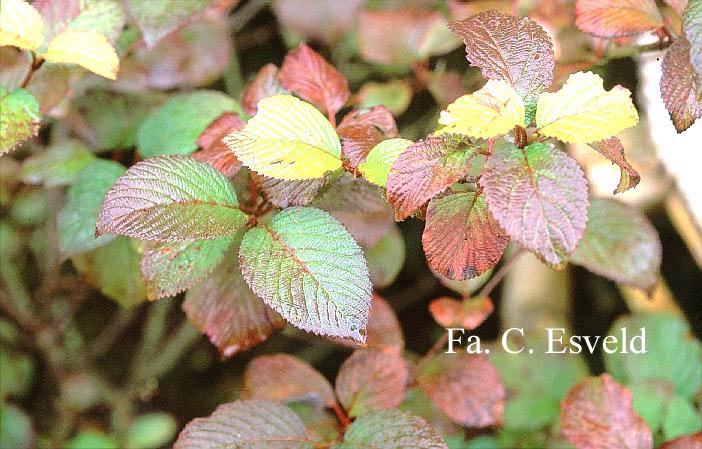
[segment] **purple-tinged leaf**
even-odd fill
[[[209,4],[211,0],[163,0],[156,2],[149,0],[126,0],[127,7],[142,33],[145,41],[148,47],[153,47],[159,41],[170,33],[181,27],[189,21],[196,15],[201,13]]]
[[[660,85],[661,95],[675,127],[679,134],[689,128],[696,120],[702,116],[702,100],[698,101],[695,83],[695,75],[690,61],[691,47],[689,41],[683,36],[679,36],[665,54],[662,65],[662,73]]]
[[[623,145],[617,137],[606,139],[588,144],[603,156],[615,164],[619,166],[621,173],[619,183],[613,194],[622,193],[637,186],[641,179],[639,174],[628,162],[625,158]]]
[[[460,425],[467,427],[477,428],[501,424],[504,410],[505,389],[500,380],[499,374],[497,370],[483,354],[468,354],[463,352],[454,354],[442,353],[421,362],[416,380],[419,387],[427,393],[431,399],[447,416]]]
[[[244,397],[255,399],[267,399],[285,402],[311,402],[321,406],[332,407],[337,403],[332,387],[324,376],[306,362],[287,354],[276,354],[260,356],[251,361],[248,365],[244,374]]]
[[[263,193],[265,199],[277,207],[283,209],[292,206],[306,206],[313,202],[319,191],[328,181],[329,175],[316,179],[294,180],[284,180],[261,175],[254,174],[254,178],[257,185]]]
[[[500,259],[510,239],[500,227],[488,209],[484,195],[473,192],[463,192],[451,194],[431,200],[427,209],[425,228],[422,237],[423,248],[429,265],[435,270],[451,279],[462,280],[473,278],[492,268]]]
[[[266,400],[241,400],[219,406],[211,416],[204,418],[196,418],[186,425],[179,435],[174,445],[174,449],[221,449],[225,448],[248,449],[313,449],[314,445],[307,433],[303,423],[293,411],[278,402]]]
[[[339,72],[320,55],[304,43],[301,43],[299,47],[288,54],[285,58],[279,74],[280,83],[288,90],[298,95],[302,98],[317,105],[330,116],[334,116],[344,105],[350,97],[348,82],[344,76]]]
[[[702,433],[695,433],[697,434],[681,436],[670,441],[662,445],[659,449],[702,449]]]
[[[201,332],[207,335],[212,343],[218,348],[223,357],[230,357],[235,354],[247,350],[265,340],[277,330],[283,327],[285,323],[281,316],[269,307],[251,291],[242,277],[235,258],[230,261],[227,257],[208,278],[188,291],[182,307],[191,323]]]
[[[683,33],[690,44],[690,61],[696,76],[696,82],[697,98],[702,101],[702,1],[698,0],[689,0],[683,15]]]
[[[373,295],[367,330],[366,347],[370,349],[387,352],[400,351],[404,348],[404,339],[401,326],[394,311],[387,301],[374,291]],[[337,342],[353,348],[358,348],[358,344],[355,342],[339,338],[332,339]]]
[[[236,234],[248,221],[248,216],[239,209],[236,194],[232,185],[225,176],[209,165],[184,156],[163,156],[143,160],[129,169],[106,194],[97,222],[96,235],[115,234],[146,240],[173,242],[198,239],[209,239]]]
[[[349,32],[355,21],[358,13],[364,4],[364,0],[344,0],[342,8],[337,0],[278,0],[272,3],[273,10],[280,23],[288,30],[309,40],[320,40],[328,44],[333,44]]]
[[[247,114],[251,116],[255,115],[258,109],[257,107],[258,101],[264,98],[277,95],[290,93],[280,84],[278,77],[278,67],[270,62],[262,67],[252,82],[246,88],[243,93],[242,100],[242,107]]]
[[[581,169],[573,159],[552,145],[534,143],[521,150],[509,142],[503,142],[495,146],[493,154],[487,160],[480,183],[484,191],[490,211],[507,234],[521,245],[537,254],[545,262],[556,267],[562,266],[576,247],[584,233],[587,219],[588,197],[587,183]]]
[[[613,200],[598,199],[592,201],[588,211],[588,220],[584,235],[570,261],[613,281],[649,291],[655,287],[659,279],[662,254],[661,243],[657,232],[645,215],[636,209]]]
[[[342,141],[342,155],[349,163],[351,168],[357,168],[365,159],[372,148],[383,140],[396,137],[398,132],[392,113],[384,106],[375,106],[369,109],[355,109],[344,117],[337,128],[337,133]]]
[[[231,178],[239,171],[242,165],[237,159],[233,152],[223,143],[222,139],[227,135],[233,132],[243,129],[245,124],[235,112],[225,112],[211,123],[202,133],[197,141],[197,146],[202,149],[192,154],[192,158],[208,164],[215,168],[226,176]]]
[[[575,12],[576,16],[576,26],[581,30],[599,37],[606,38],[618,37],[650,31],[654,31],[664,25],[663,20],[654,0],[576,0]]]
[[[561,404],[561,430],[568,440],[579,449],[652,449],[653,445],[652,433],[648,425],[632,408],[632,393],[606,373],[599,377],[590,377],[570,389]]]
[[[341,404],[351,417],[358,417],[378,409],[389,409],[397,407],[401,404],[404,398],[408,375],[407,365],[398,351],[386,352],[379,352],[368,350],[358,350],[351,355],[341,366],[335,382],[335,390]]]
[[[406,218],[432,198],[466,176],[469,172],[472,160],[479,154],[479,146],[472,144],[461,136],[443,135],[428,137],[413,144],[406,148],[394,162],[390,170],[387,181],[387,189],[388,201],[396,208],[396,218],[400,220]]]

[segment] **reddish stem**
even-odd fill
[[[341,428],[341,433],[343,434],[348,426],[352,423],[350,419],[345,412],[337,402],[335,402],[332,407],[332,411],[333,410],[340,424]]]

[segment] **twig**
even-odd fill
[[[32,78],[34,73],[42,66],[45,61],[44,59],[40,57],[38,59],[34,52],[30,52],[32,62],[28,71],[25,77],[20,85],[21,88],[26,88]]]
[[[269,4],[269,0],[251,0],[246,3],[233,14],[230,21],[232,32],[236,33],[240,31],[264,8]]]
[[[134,316],[134,311],[130,309],[120,309],[113,321],[111,321],[93,341],[92,347],[90,349],[87,356],[89,360],[94,360],[98,358],[106,352],[113,346],[117,339],[128,326],[131,322]]]
[[[494,289],[502,280],[519,257],[520,255],[524,253],[524,250],[520,248],[513,253],[509,258],[500,268],[489,280],[478,294],[476,297],[481,298],[489,296]]]

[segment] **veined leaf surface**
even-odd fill
[[[639,174],[628,162],[625,158],[623,145],[617,137],[611,138],[591,143],[590,146],[613,163],[619,166],[620,170],[620,181],[617,187],[614,191],[615,194],[624,192],[637,186],[641,179]]]
[[[618,85],[608,91],[604,90],[602,78],[590,72],[578,72],[570,76],[562,88],[554,93],[542,93],[538,99],[536,117],[536,123],[542,135],[553,137],[565,142],[580,143],[590,143],[611,137],[624,129],[634,126],[638,123],[638,114],[630,97],[632,92]]]
[[[683,33],[691,45],[690,52],[690,62],[696,75],[697,97],[702,102],[702,1],[698,0],[689,0],[683,14]]]
[[[693,66],[690,62],[691,50],[691,44],[684,36],[680,36],[670,47],[665,54],[662,65],[662,74],[660,84],[661,96],[672,121],[678,133],[685,131],[698,119],[702,116],[702,99],[698,100]]]
[[[655,0],[576,0],[575,8],[576,20],[576,26],[581,30],[599,37],[608,38],[625,36],[638,33],[656,30],[664,25],[663,18],[658,10]]]
[[[342,155],[352,168],[358,167],[365,159],[373,147],[385,139],[393,138],[398,135],[396,124],[391,112],[384,106],[379,105],[368,109],[356,109],[345,115],[337,128],[337,132],[342,141]]]
[[[260,100],[264,98],[276,95],[285,94],[289,93],[280,83],[278,76],[279,71],[276,65],[269,63],[262,67],[254,79],[245,89],[242,96],[242,106],[244,110],[248,115],[252,116],[257,113],[257,105]]]
[[[35,50],[43,44],[44,40],[45,27],[44,22],[40,14],[34,7],[24,0],[3,0],[0,4],[0,46],[14,46],[22,49]]]
[[[225,176],[209,165],[184,156],[162,156],[144,160],[130,168],[107,193],[97,222],[96,233],[100,235],[107,233],[124,235],[145,240],[168,242],[214,238],[234,235],[249,219],[238,207],[236,193],[232,185]]]
[[[349,337],[361,342],[365,341],[365,332],[371,300],[371,286],[365,260],[361,249],[342,225],[327,213],[313,208],[291,207],[275,215],[268,225],[260,225],[245,234],[240,250],[239,259],[243,277],[252,290],[289,322],[305,330],[324,335]]]
[[[30,138],[37,135],[41,118],[39,108],[39,104],[33,95],[27,91],[21,88],[17,89],[12,92],[8,92],[5,88],[0,87],[0,156],[12,150]]]
[[[322,177],[326,172],[335,170],[341,167],[341,146],[338,136],[327,119],[311,105],[289,95],[278,95],[262,99],[258,104],[258,112],[247,124],[243,130],[231,134],[223,140],[245,166],[264,175],[280,179],[298,180]]]
[[[587,184],[582,171],[576,162],[564,153],[547,144],[534,143],[521,150],[509,142],[502,142],[496,146],[485,166],[481,183],[490,211],[507,234],[523,246],[534,252],[546,262],[554,266],[560,266],[566,262],[567,256],[575,250],[584,232],[587,219],[588,197]]]
[[[77,64],[96,74],[112,80],[116,80],[119,63],[119,58],[115,50],[104,35],[94,31],[74,30],[64,30],[50,41],[46,52],[41,55],[47,62]]]
[[[439,123],[444,126],[438,130],[438,134],[451,133],[461,134],[476,138],[489,138],[508,133],[516,125],[520,125],[524,122],[525,116],[524,103],[512,86],[507,81],[495,80],[490,80],[481,89],[471,94],[464,95],[448,105],[447,110],[441,112]]]
[[[238,131],[246,125],[237,114],[233,112],[225,112],[213,121],[202,133],[198,138],[197,145],[202,149],[191,156],[195,159],[207,163],[215,168],[226,176],[231,178],[238,172],[242,165],[235,156],[222,141],[225,136],[234,131]]]
[[[388,175],[394,162],[404,150],[413,143],[411,140],[400,138],[393,138],[381,142],[373,147],[368,154],[365,161],[358,166],[360,172],[368,181],[382,187],[386,187]]]

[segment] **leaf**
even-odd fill
[[[328,120],[311,105],[289,95],[278,95],[262,99],[258,104],[258,112],[247,124],[245,128],[226,137],[224,141],[244,165],[261,174],[280,179],[295,180],[319,178],[329,171],[334,171],[341,167],[341,147],[338,137]]]
[[[606,373],[599,377],[591,377],[570,389],[561,405],[561,428],[563,433],[570,442],[580,449],[651,449],[653,445],[651,430],[643,419],[635,413],[632,407],[632,395],[626,388],[615,382],[609,374]]]
[[[387,179],[387,188],[388,200],[396,209],[396,218],[400,220],[406,218],[430,199],[467,175],[471,167],[471,162],[479,153],[479,147],[459,136],[443,135],[439,136],[430,136],[425,139],[418,141],[406,148],[393,163]]]
[[[116,80],[119,63],[119,58],[115,50],[104,35],[94,31],[74,30],[66,30],[59,34],[50,41],[46,52],[40,55],[49,63],[61,63],[76,64],[96,74],[112,80]]]
[[[208,335],[210,340],[219,350],[223,357],[227,358],[237,353],[245,351],[265,340],[277,330],[285,325],[285,321],[250,290],[243,278],[235,260],[226,257],[206,280],[191,288],[187,293],[182,306],[189,320],[199,331]],[[237,249],[239,243],[235,243]]]
[[[334,449],[364,449],[368,448],[379,449],[448,449],[441,436],[423,419],[406,412],[395,410],[379,410],[360,417],[350,425],[344,435],[343,442],[332,447]]]
[[[423,361],[420,365],[416,381],[420,388],[424,390],[435,404],[450,418],[455,422],[463,426],[477,428],[501,424],[504,410],[505,389],[501,382],[497,370],[484,355],[463,353],[459,354],[442,353]]]
[[[44,19],[47,31],[45,40],[49,41],[66,29],[73,30],[94,31],[107,37],[110,42],[114,43],[123,30],[126,20],[126,15],[120,0],[35,0],[32,4],[40,13]]]
[[[374,287],[379,288],[385,288],[391,285],[396,279],[403,267],[406,255],[405,241],[397,226],[392,226],[375,244],[364,247],[364,255],[368,265],[371,281]]]
[[[350,31],[360,10],[364,4],[364,0],[346,0],[340,9],[337,0],[278,0],[271,5],[278,20],[283,26],[286,32],[290,32],[307,40],[320,41],[330,44],[335,43]]]
[[[255,176],[256,182],[266,199],[275,206],[282,209],[292,206],[306,206],[313,202],[321,188],[327,183],[330,176],[326,174],[324,177],[316,179],[294,180],[284,180],[262,176]]]
[[[308,437],[302,422],[295,413],[280,403],[266,400],[241,400],[219,406],[211,416],[204,418],[196,418],[186,425],[179,435],[174,445],[174,449],[218,449],[225,448],[248,449],[313,449],[313,443]]]
[[[281,83],[284,88],[296,94],[305,100],[321,107],[331,118],[344,106],[350,96],[347,79],[322,57],[303,42],[297,48],[286,55],[278,76]]]
[[[285,402],[311,402],[326,407],[333,407],[336,403],[333,389],[325,377],[306,362],[295,357],[285,354],[258,356],[248,364],[244,374],[244,390],[243,397],[255,399],[267,399]]]
[[[365,341],[365,330],[370,306],[371,288],[365,261],[361,249],[341,224],[328,214],[317,209],[293,207],[276,214],[268,225],[260,225],[248,231],[244,237],[239,256],[239,261],[244,279],[254,292],[292,324],[305,330],[322,335],[349,337],[361,342]]]
[[[105,245],[87,253],[77,255],[72,258],[73,263],[78,271],[85,276],[87,282],[99,289],[102,294],[117,302],[124,307],[131,307],[142,302],[146,299],[146,294],[143,280],[140,269],[140,255],[130,240],[124,237],[117,237]]]
[[[126,438],[126,446],[132,449],[149,449],[166,445],[171,442],[178,429],[178,424],[175,418],[171,414],[160,412],[141,414],[134,418],[128,430]]]
[[[261,68],[254,79],[246,88],[243,93],[242,100],[242,106],[244,110],[248,115],[252,116],[257,113],[257,104],[261,99],[276,95],[285,94],[289,93],[280,83],[278,76],[278,67],[270,62]]]
[[[0,156],[11,151],[16,148],[28,139],[38,134],[41,119],[38,101],[27,91],[20,88],[10,92],[1,87],[0,88]]]
[[[496,145],[493,153],[487,160],[480,183],[483,189],[490,212],[507,234],[521,245],[534,252],[547,263],[554,266],[561,266],[576,248],[584,232],[587,219],[588,197],[587,184],[582,171],[576,162],[567,155],[550,145],[534,143],[521,150],[508,141]]]
[[[213,121],[202,133],[198,138],[197,145],[202,149],[191,156],[195,159],[208,164],[215,168],[229,178],[233,177],[240,169],[242,165],[236,158],[226,145],[221,141],[225,136],[232,132],[240,130],[246,125],[235,112],[225,112]]]
[[[667,441],[677,437],[698,432],[702,429],[702,417],[690,400],[676,395],[667,405],[667,412],[663,424],[663,432]]]
[[[661,242],[655,229],[643,213],[636,209],[612,200],[598,199],[592,201],[588,211],[588,221],[583,238],[572,256],[571,261],[613,281],[645,290],[650,292],[658,282],[662,257]]]
[[[135,238],[165,242],[174,242],[198,239],[209,239],[233,235],[247,223],[248,216],[239,209],[236,193],[228,179],[209,165],[184,156],[162,156],[144,160],[133,166],[123,175],[107,193],[96,225],[96,236],[108,233],[129,236]]]
[[[462,192],[448,195],[431,200],[427,209],[425,228],[422,237],[422,244],[429,265],[438,272],[454,280],[464,280],[478,276],[496,265],[509,242],[509,238],[500,227],[489,211],[485,199],[485,195],[473,192]]]
[[[341,222],[359,244],[367,246],[373,245],[393,227],[394,223],[392,208],[386,202],[380,189],[361,178],[356,178],[349,173],[344,173],[325,189],[310,205],[325,211]]]
[[[217,118],[226,112],[239,112],[240,108],[234,100],[221,92],[206,90],[200,90],[196,92],[176,94],[159,108],[150,113],[139,129],[137,136],[137,143],[139,151],[145,158],[161,155],[186,154],[191,153],[197,149],[197,140],[206,128]]]
[[[210,2],[210,0],[162,0],[155,2],[151,0],[127,0],[128,7],[132,15],[136,20],[138,25],[144,36],[144,40],[149,47],[153,47],[157,42],[167,35],[186,23],[192,16],[203,11]]]
[[[702,433],[696,433],[696,434],[684,436],[679,437],[660,446],[660,449],[702,449]]]
[[[397,317],[393,309],[384,298],[374,291],[373,293],[372,302],[367,328],[366,348],[386,352],[400,352],[404,347],[404,339],[401,327]],[[338,343],[354,349],[358,349],[358,343],[350,340],[339,338],[332,338],[330,339]]]
[[[702,2],[699,0],[689,0],[683,14],[683,33],[690,44],[690,61],[696,75],[697,97],[702,102]]]
[[[643,32],[654,31],[664,25],[663,20],[654,0],[576,0],[575,7],[576,26],[581,30],[599,37],[605,38],[620,37]]]
[[[393,114],[399,115],[406,111],[412,101],[413,92],[411,83],[406,79],[396,79],[382,83],[371,81],[365,82],[358,91],[355,97],[361,107],[366,108],[372,108],[376,106],[383,106]]]
[[[337,128],[337,132],[342,141],[342,155],[349,163],[351,168],[355,168],[364,161],[372,148],[385,139],[397,137],[398,131],[392,113],[383,106],[375,106],[369,109],[355,109],[345,116]]]
[[[0,9],[0,46],[12,46],[33,51],[40,47],[44,42],[45,25],[41,16],[37,10],[27,2],[23,0],[3,0]]]
[[[0,447],[18,449],[29,449],[35,446],[36,438],[34,427],[31,419],[29,415],[21,409],[3,401],[0,405]]]
[[[45,151],[34,155],[24,160],[20,172],[23,182],[28,184],[41,185],[48,187],[65,186],[73,184],[76,177],[95,157],[79,140],[67,140],[52,145]]]
[[[340,402],[350,417],[357,417],[365,415],[374,410],[395,408],[401,404],[403,400],[408,379],[408,372],[407,367],[399,352],[380,352],[365,350],[357,350],[341,365],[335,384],[335,390]]]
[[[125,169],[120,163],[98,159],[94,159],[77,174],[74,183],[68,190],[66,203],[59,213],[58,220],[58,236],[60,252],[65,256],[71,256],[103,246],[113,240],[115,236],[103,236],[96,238],[95,233],[95,225],[105,195],[116,180],[125,173]]]
[[[372,148],[363,162],[358,165],[358,169],[365,178],[372,183],[382,187],[386,187],[388,175],[394,162],[405,149],[414,143],[410,140],[399,138],[392,138],[379,143]]]
[[[436,322],[443,327],[463,328],[467,330],[473,330],[477,328],[491,315],[494,310],[494,306],[492,302],[489,298],[465,298],[461,301],[448,297],[441,297],[432,301],[429,305],[429,311]]]
[[[464,95],[448,105],[447,110],[441,112],[439,124],[444,125],[436,134],[455,133],[477,138],[488,138],[507,133],[517,125],[521,125],[524,121],[524,103],[507,81],[490,80],[481,89],[471,94]]]
[[[141,262],[141,269],[146,285],[148,299],[153,300],[169,296],[173,296],[194,286],[207,277],[222,260],[233,241],[233,237],[224,237],[219,239],[186,241],[171,243],[153,243],[145,247]]]
[[[554,77],[555,57],[551,39],[541,26],[527,18],[520,18],[495,10],[490,10],[473,15],[466,19],[450,22],[449,27],[452,31],[462,37],[466,46],[466,59],[474,66],[480,68],[482,75],[488,79],[503,80],[509,82],[524,100],[527,113],[527,122],[531,122],[537,97],[543,91],[549,88]]]
[[[702,117],[702,100],[697,100],[694,71],[690,62],[691,46],[689,42],[684,36],[680,36],[670,47],[664,57],[662,65],[662,74],[660,84],[661,95],[666,108],[678,133],[682,132],[689,128],[698,118]]]
[[[613,194],[622,193],[637,186],[641,179],[639,174],[625,159],[623,146],[617,137],[606,139],[588,144],[598,152],[613,163],[619,166],[621,171],[620,181]]]
[[[623,353],[605,354],[605,366],[619,382],[629,383],[640,380],[664,380],[670,382],[675,388],[676,394],[688,398],[694,398],[702,389],[702,345],[698,339],[694,338],[686,321],[682,318],[663,313],[655,313],[621,318],[614,323],[608,334],[621,336],[621,329],[625,328],[639,335],[641,327],[646,329],[646,354]]]
[[[638,123],[638,114],[630,97],[631,91],[618,85],[609,91],[605,91],[602,78],[591,72],[578,72],[570,76],[562,88],[554,93],[542,93],[538,99],[536,121],[540,134],[558,139],[564,142],[581,143],[590,143],[611,137],[624,129],[634,126]]]

